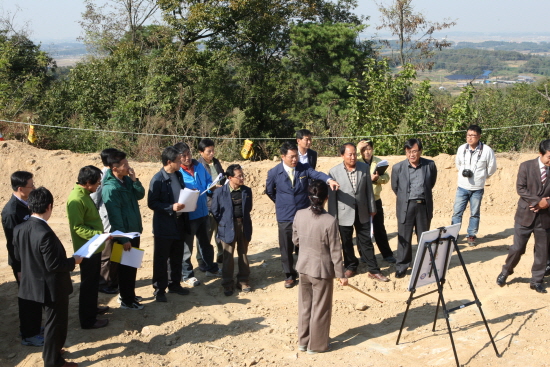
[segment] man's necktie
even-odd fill
[[[547,168],[545,167],[544,166],[541,170],[541,181],[543,186],[544,186],[547,180]]]
[[[290,168],[289,171],[289,177],[293,188],[294,184],[294,168]]]

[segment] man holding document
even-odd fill
[[[98,210],[89,195],[96,191],[101,182],[101,170],[94,166],[87,166],[80,169],[77,181],[66,202],[67,213],[74,250],[76,252],[93,237],[104,232],[103,224]],[[97,315],[106,313],[110,307],[98,307],[98,297],[101,260],[101,250],[87,258],[83,258],[80,264],[80,271],[81,281],[79,299],[79,314],[80,324],[83,329],[95,329],[105,327],[109,324],[109,319],[97,319]]]
[[[193,266],[191,262],[194,238],[196,237],[198,241],[198,251],[200,251],[204,264],[207,277],[218,277],[222,275],[218,265],[214,260],[214,250],[208,238],[209,218],[209,212],[207,206],[207,198],[206,193],[212,183],[212,178],[202,164],[192,158],[190,149],[187,144],[180,142],[174,146],[182,155],[180,172],[182,173],[186,188],[193,190],[198,190],[199,194],[195,210],[189,212],[189,219],[187,227],[183,260],[183,267],[182,274],[184,282],[190,286],[196,286],[200,284],[198,280],[194,275]]]
[[[153,177],[150,182],[148,196],[148,207],[154,211],[153,218],[154,249],[153,262],[153,272],[152,285],[155,290],[154,294],[156,302],[167,302],[166,294],[166,287],[170,293],[175,293],[186,296],[190,292],[181,286],[185,233],[185,214],[179,211],[185,208],[185,204],[177,203],[181,190],[185,188],[182,175],[180,171],[181,155],[174,147],[167,147],[162,153],[161,157],[163,166]],[[167,260],[170,260],[170,285],[168,279]]]

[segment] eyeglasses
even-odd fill
[[[419,150],[408,150],[407,153],[410,154],[416,154],[420,152]]]
[[[475,138],[479,136],[478,134],[467,134],[466,136],[469,138]]]
[[[36,188],[35,184],[32,184],[32,186],[24,186],[21,188],[29,188],[33,189]]]
[[[243,175],[235,176],[232,177],[239,179],[244,179],[245,177],[244,173]]]

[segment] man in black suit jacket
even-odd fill
[[[298,154],[299,162],[310,167],[315,170],[318,156],[317,152],[311,149],[310,149],[312,142],[312,132],[306,129],[301,129],[296,132],[296,137],[298,149]]]
[[[433,212],[433,201],[432,190],[437,180],[437,169],[434,161],[421,158],[422,144],[419,139],[410,139],[404,144],[407,158],[393,166],[391,178],[391,187],[397,197],[396,204],[396,214],[398,221],[398,246],[395,278],[403,278],[412,260],[412,248],[411,244],[414,227],[418,241],[422,233],[429,230]]]
[[[13,240],[16,259],[21,262],[21,284],[18,297],[40,303],[44,308],[46,316],[44,335],[43,359],[45,367],[74,367],[78,364],[65,361],[62,356],[62,348],[67,337],[69,295],[73,290],[70,273],[83,259],[77,256],[67,258],[64,247],[47,222],[51,215],[53,206],[53,196],[46,188],[41,187],[29,193],[28,202],[32,215],[27,221],[15,227]]]
[[[15,258],[13,242],[13,232],[16,226],[29,219],[31,213],[26,202],[31,191],[34,187],[33,174],[25,171],[16,171],[11,176],[11,185],[13,190],[13,194],[1,213],[2,221],[8,253],[8,263],[12,266],[13,273],[19,287],[20,284],[21,268],[21,263]],[[38,303],[18,298],[20,329],[22,340],[21,344],[29,346],[43,346],[43,338],[40,334],[42,311],[42,307]]]
[[[545,274],[545,267],[548,256],[548,246],[550,235],[550,214],[549,210],[550,188],[549,178],[550,156],[550,139],[541,142],[539,146],[539,157],[522,163],[519,168],[516,185],[517,192],[520,197],[515,215],[514,234],[513,244],[510,248],[507,258],[501,272],[497,278],[497,284],[501,287],[505,285],[508,275],[513,274],[515,266],[519,263],[521,256],[526,252],[526,246],[531,234],[534,234],[535,241],[534,258],[530,288],[540,293],[548,293],[543,285],[543,278]]]

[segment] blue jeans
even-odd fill
[[[452,224],[462,223],[462,219],[463,213],[469,201],[470,203],[470,210],[471,214],[467,231],[468,236],[476,236],[479,226],[481,201],[484,193],[484,189],[476,190],[468,190],[458,187],[456,193],[452,219]]]

